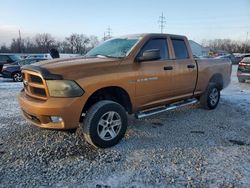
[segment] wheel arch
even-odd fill
[[[107,86],[109,87],[104,87],[97,90],[90,95],[87,100],[82,110],[82,113],[86,113],[91,106],[97,102],[101,101],[102,100],[110,100],[118,103],[122,106],[123,106],[126,111],[130,114],[132,113],[132,105],[131,101],[130,96],[126,90],[121,87],[117,86]],[[82,120],[82,116],[80,120],[81,122]]]
[[[218,73],[215,74],[210,78],[208,83],[216,83],[220,91],[221,89],[222,91],[224,84],[223,78],[222,74]]]
[[[21,75],[21,71],[15,70],[17,71],[13,71],[11,74],[12,79],[15,73],[20,73]]]

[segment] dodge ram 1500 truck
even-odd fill
[[[19,101],[24,117],[32,123],[42,128],[63,129],[73,129],[78,127],[82,130],[86,141],[94,146],[103,148],[110,147],[118,143],[123,137],[127,128],[127,114],[134,114],[138,118],[142,118],[162,112],[198,102],[199,101],[204,108],[211,109],[216,108],[220,98],[220,91],[230,83],[230,77],[232,69],[230,60],[224,59],[194,59],[187,38],[184,36],[165,34],[136,34],[111,39],[101,44],[88,52],[85,56],[69,59],[59,59],[40,62],[33,65],[27,65],[22,68],[23,83],[24,87],[19,96]]]

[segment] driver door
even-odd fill
[[[139,75],[136,81],[136,102],[139,109],[140,110],[157,105],[166,102],[167,98],[171,96],[172,89],[172,72],[174,64],[173,60],[169,60],[169,50],[167,40],[167,38],[154,38],[148,40],[142,48],[138,55],[140,58],[145,51],[159,49],[160,51],[160,59],[156,60],[147,61],[143,61],[138,64]]]

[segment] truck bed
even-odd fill
[[[196,88],[196,92],[204,91],[206,86],[207,85],[203,83],[208,83],[209,79],[214,75],[221,75],[223,79],[223,88],[227,87],[229,85],[231,76],[230,78],[230,76],[232,71],[232,62],[228,59],[217,59],[209,58],[205,58],[203,59],[195,59],[196,62],[198,67],[198,78]]]

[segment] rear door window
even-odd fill
[[[174,50],[176,59],[187,59],[189,58],[189,54],[187,48],[187,47],[184,40],[182,39],[172,39],[174,38],[171,39],[173,46]]]
[[[160,54],[161,56],[160,60],[169,59],[169,56],[167,43],[166,39],[162,38],[163,39],[150,39],[143,47],[139,54],[140,57],[145,51],[149,50],[158,49],[160,50]]]
[[[1,63],[5,63],[9,60],[11,59],[6,55],[0,55],[0,61]]]

